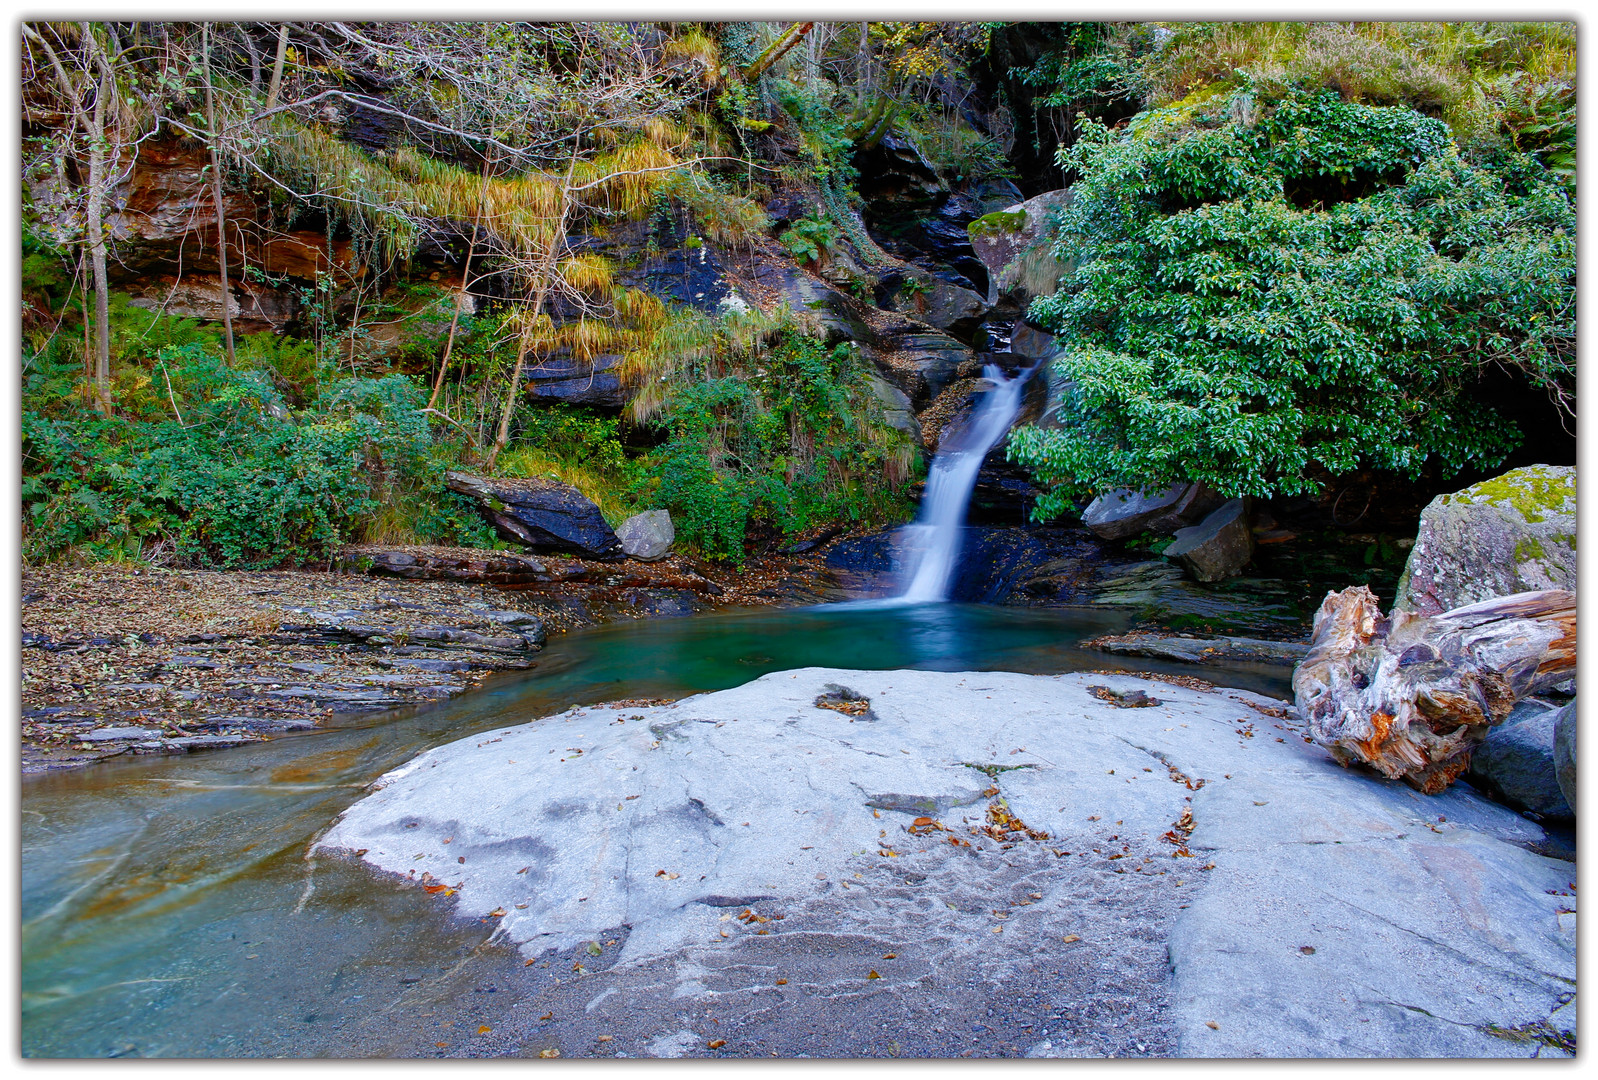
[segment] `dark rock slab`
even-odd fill
[[[1199,525],[1177,530],[1174,541],[1164,552],[1166,557],[1180,562],[1199,582],[1214,582],[1238,575],[1251,559],[1254,548],[1254,538],[1249,526],[1249,511],[1246,499],[1232,499],[1208,515]]]
[[[551,357],[529,368],[525,376],[525,394],[538,402],[552,404],[571,404],[620,409],[629,399],[622,386],[619,374],[622,357],[618,354],[605,354],[586,361],[568,354]]]
[[[1206,496],[1205,490],[1199,484],[1176,484],[1159,491],[1145,492],[1117,489],[1096,497],[1083,513],[1083,523],[1098,536],[1111,540],[1128,538],[1146,531],[1165,536],[1199,519],[1204,514],[1216,508],[1218,501]]]
[[[616,561],[623,558],[621,544],[596,505],[573,486],[544,478],[490,479],[451,470],[446,476],[450,489],[475,499],[482,513],[505,539],[521,542],[537,552],[564,552],[601,561]]]
[[[1560,791],[1573,814],[1577,808],[1577,778],[1576,755],[1577,714],[1576,703],[1574,699],[1560,709],[1555,719],[1554,746],[1554,760],[1557,780]]]
[[[1275,641],[1244,637],[1199,637],[1155,633],[1136,632],[1097,638],[1082,643],[1084,648],[1092,648],[1119,655],[1141,656],[1190,663],[1248,660],[1287,665],[1296,664],[1308,651],[1308,643]]]
[[[1496,795],[1503,801],[1517,808],[1552,817],[1574,817],[1573,811],[1562,793],[1555,758],[1555,730],[1561,710],[1536,700],[1520,702],[1502,724],[1489,730],[1483,742],[1472,752],[1468,775],[1473,784]]]

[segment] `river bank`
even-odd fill
[[[21,765],[24,773],[76,768],[124,754],[178,753],[240,745],[315,726],[333,716],[430,704],[453,697],[499,671],[532,668],[547,636],[617,620],[682,616],[719,607],[770,605],[805,597],[804,581],[815,574],[800,560],[756,557],[738,571],[676,556],[649,566],[545,558],[546,580],[501,586],[478,581],[417,579],[363,572],[384,555],[478,557],[495,553],[393,548],[348,550],[341,570],[206,571],[108,564],[23,566],[21,578]]]

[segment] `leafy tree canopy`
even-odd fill
[[[1296,90],[1268,103],[1247,86],[1195,108],[1149,111],[1125,134],[1092,124],[1063,162],[1084,177],[1061,220],[1056,253],[1075,264],[1056,295],[1035,300],[1031,316],[1060,335],[1064,349],[1054,368],[1069,381],[1052,428],[1029,428],[1012,438],[1011,455],[1051,489],[1036,514],[1051,518],[1077,497],[1116,487],[1147,488],[1199,480],[1229,495],[1312,492],[1321,478],[1372,465],[1416,476],[1428,460],[1449,470],[1500,463],[1519,434],[1470,393],[1485,370],[1495,364],[1559,394],[1574,359],[1575,219],[1569,190],[1534,158],[1509,151],[1480,166],[1464,161],[1443,122],[1403,107],[1374,107]]]

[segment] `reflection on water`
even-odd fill
[[[625,697],[675,697],[737,685],[767,672],[805,666],[1054,672],[1123,665],[1074,647],[1081,639],[1125,629],[1124,617],[1099,611],[1030,611],[956,605],[765,610],[612,625],[556,638],[532,671],[496,676],[463,699],[430,708],[369,716],[239,749],[180,757],[117,759],[81,771],[25,777],[22,788],[22,1047],[27,1056],[152,1056],[333,1055],[381,1051],[381,1026],[453,993],[492,927],[444,919],[439,902],[342,860],[305,858],[309,842],[377,776],[434,745],[581,704]],[[1234,668],[1205,673],[1231,685],[1284,694],[1287,669]]]

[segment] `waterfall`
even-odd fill
[[[945,433],[930,469],[917,520],[904,530],[905,554],[902,592],[897,599],[903,603],[941,602],[947,599],[950,578],[960,556],[967,508],[985,455],[1005,436],[1020,408],[1023,386],[1036,367],[1026,369],[1012,379],[1005,377],[999,366],[988,364],[982,374],[995,388],[981,397],[967,422]]]

